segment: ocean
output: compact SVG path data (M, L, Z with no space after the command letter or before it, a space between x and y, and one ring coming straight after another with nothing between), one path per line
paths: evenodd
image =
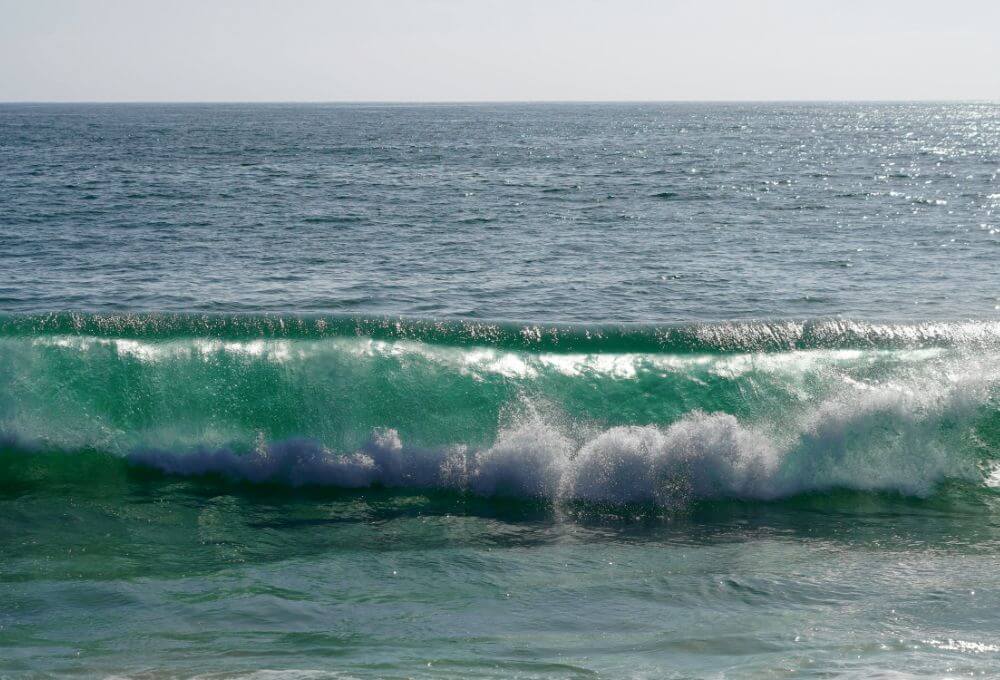
M997 676L1000 672L1000 109L997 103L637 103L633 104L307 105L0 105L0 677L258 678L896 678Z

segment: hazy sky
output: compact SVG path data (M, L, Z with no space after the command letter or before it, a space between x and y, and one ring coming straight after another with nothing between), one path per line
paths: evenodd
M105 0L0 0L0 101L248 101L252 100L307 101L855 99L1000 99L1000 0L661 0Z

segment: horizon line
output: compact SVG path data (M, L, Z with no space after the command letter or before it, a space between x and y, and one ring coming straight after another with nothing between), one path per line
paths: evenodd
M34 100L0 100L0 105L147 105L155 104L172 105L234 105L257 104L288 105L395 105L406 106L431 105L565 104L781 104L786 103L847 104L966 103L993 104L1000 103L1000 99L955 98L927 99L916 98L910 99L816 99L812 98L794 99L747 99L498 99L494 100L486 99L397 100L391 99L354 100L320 99L284 100L279 99L217 100L180 99L176 100L141 99L103 100L72 99Z

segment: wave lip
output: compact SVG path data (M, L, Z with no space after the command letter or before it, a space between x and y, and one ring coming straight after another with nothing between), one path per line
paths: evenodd
M430 320L384 317L248 314L159 314L155 313L99 314L59 313L39 315L0 315L0 338L74 336L155 341L188 338L231 340L278 339L310 339L358 337L390 341L404 340L447 345L477 345L516 350L564 352L645 352L676 353L778 351L802 349L890 349L938 347L1000 348L1000 320L922 322L918 323L876 322L844 319L794 320L753 320L688 324L656 324L634 323L610 324L532 323L468 320Z

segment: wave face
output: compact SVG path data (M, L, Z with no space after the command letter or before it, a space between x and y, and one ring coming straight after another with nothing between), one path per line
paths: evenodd
M0 431L7 455L53 461L97 450L110 462L174 475L219 477L236 482L298 486L437 488L478 495L672 507L703 498L772 499L831 489L889 491L924 496L951 481L987 488L1000 450L1000 325L991 323L879 324L840 321L739 323L693 326L557 326L317 317L51 315L0 319Z

